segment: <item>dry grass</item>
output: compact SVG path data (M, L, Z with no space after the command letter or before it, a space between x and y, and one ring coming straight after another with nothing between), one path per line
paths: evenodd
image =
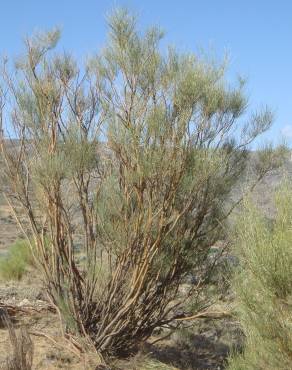
M1 370L32 370L33 356L34 350L33 343L28 333L27 329L23 327L17 332L14 328L6 312L2 310L0 314L1 321L5 324L8 330L9 334L9 339L11 347L11 352L6 358L4 362L1 367Z
M123 361L119 361L117 365L117 369L122 370L175 370L179 370L178 368L168 364L166 364L143 354L139 354L126 361L122 362Z

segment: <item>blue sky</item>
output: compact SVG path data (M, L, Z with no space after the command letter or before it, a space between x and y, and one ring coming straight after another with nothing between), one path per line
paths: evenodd
M19 54L22 47L22 38L36 30L45 30L60 25L63 34L60 47L72 51L79 60L98 50L106 42L106 14L116 6L126 6L139 14L141 28L154 24L160 25L166 32L166 43L177 45L182 51L189 50L197 51L200 47L213 52L220 60L227 51L230 57L230 75L231 80L239 74L248 78L247 93L250 98L250 108L255 109L267 103L275 112L276 119L272 129L262 139L278 142L284 134L289 144L292 144L292 1L286 0L244 0L142 0L115 1L95 0L2 0L1 4L0 23L0 54L11 56Z

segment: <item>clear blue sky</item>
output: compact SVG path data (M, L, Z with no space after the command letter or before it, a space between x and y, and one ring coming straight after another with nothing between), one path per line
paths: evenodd
M22 47L22 38L36 30L45 30L58 25L64 30L60 47L70 50L79 58L91 54L105 43L106 27L105 15L116 6L126 6L139 14L142 28L152 24L159 24L166 32L166 42L178 45L181 50L197 50L201 47L213 50L220 59L227 50L230 56L230 76L235 78L238 73L248 78L247 92L250 97L251 109L266 103L276 111L276 121L268 135L264 138L278 141L283 134L292 145L292 1L286 0L180 0L117 0L113 1L93 0L2 0L0 18L0 54L4 53L10 56L19 54Z

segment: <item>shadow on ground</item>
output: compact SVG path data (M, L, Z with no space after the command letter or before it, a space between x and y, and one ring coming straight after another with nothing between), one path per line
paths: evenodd
M182 370L191 370L212 369L220 370L225 368L226 363L226 359L229 353L230 348L225 344L219 342L215 342L211 339L207 338L202 335L195 335L190 338L190 346L182 348L174 345L166 345L156 348L152 353L153 357L162 362L175 366Z

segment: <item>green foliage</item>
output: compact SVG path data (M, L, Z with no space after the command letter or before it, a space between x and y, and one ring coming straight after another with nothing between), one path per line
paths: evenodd
M64 288L64 297L57 297L56 302L58 307L60 311L64 326L66 329L73 333L78 333L78 330L75 318L72 314L72 309L70 306L70 301L66 299L68 297L67 296L66 292L67 288Z
M0 262L0 275L2 279L7 280L21 280L21 279L27 270L28 267L34 265L34 260L31 251L31 249L28 242L24 240L18 240L9 248L8 255L4 257L1 257Z
M244 212L237 225L236 252L241 261L241 267L239 273L235 275L233 283L238 299L238 313L246 338L246 345L242 354L231 356L229 370L240 370L269 369L286 370L291 368L292 358L292 285L291 277L292 255L291 241L292 237L292 197L291 184L286 184L277 191L275 199L277 211L276 219L272 222L265 219L253 205L247 202Z

